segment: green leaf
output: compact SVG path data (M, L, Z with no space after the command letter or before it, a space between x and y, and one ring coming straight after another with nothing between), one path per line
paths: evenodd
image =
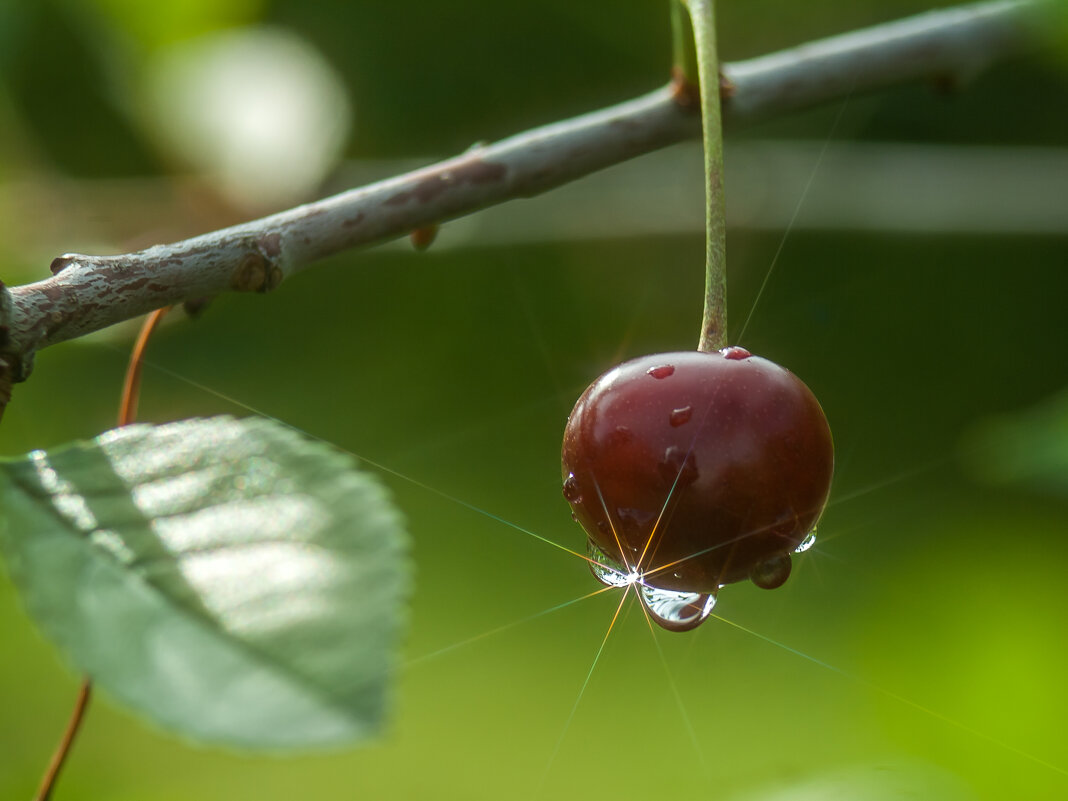
M409 582L402 522L380 484L343 454L268 420L219 417L154 426L137 424L107 432L93 440L0 463L0 544L28 609L42 627L100 687L169 729L200 741L254 749L308 748L346 744L372 736L381 724Z

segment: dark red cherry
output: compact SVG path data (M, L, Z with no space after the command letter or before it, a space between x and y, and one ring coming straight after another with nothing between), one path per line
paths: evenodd
M646 585L681 592L715 593L720 586L750 578L760 587L778 587L789 576L790 555L814 527L827 500L833 467L832 437L822 410L814 395L791 371L734 346L718 352L678 352L641 357L611 369L595 381L578 400L567 422L562 449L563 490L576 518L600 551L629 571L641 570Z

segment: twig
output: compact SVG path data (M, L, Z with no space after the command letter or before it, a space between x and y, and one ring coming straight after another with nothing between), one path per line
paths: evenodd
M53 278L0 292L0 334L8 333L0 357L10 365L7 380L26 380L37 350L184 300L230 291L270 291L287 277L328 255L406 235L413 230L516 198L535 195L603 168L700 134L700 121L695 109L678 102L677 87L670 86L613 107L524 133L422 169L257 220L172 244L117 256L64 255L52 262ZM919 79L967 78L991 63L1044 43L1038 24L1052 4L1044 0L999 0L924 14L722 67L732 91L722 110L725 124L737 126L858 92Z
M140 384L145 352L149 340L163 318L170 309L166 307L154 311L145 319L131 352L120 400L117 425L124 426L135 420L140 391ZM56 784L62 768L73 747L74 741L85 717L92 692L92 681L86 676L82 681L72 712L60 741L46 770L34 801L48 801Z
M120 400L120 406L118 416L118 426L125 426L132 422L136 417L140 393L140 386L144 360L144 354L149 340L165 315L170 311L170 307L163 307L152 312L143 323L133 347L125 378Z
M87 677L82 682L69 720L60 742L44 775L40 786L33 801L48 801L55 786L62 768L70 752L91 698L91 682Z

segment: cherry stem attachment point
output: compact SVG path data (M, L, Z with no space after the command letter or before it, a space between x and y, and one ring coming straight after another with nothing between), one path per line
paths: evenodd
M693 33L699 80L706 180L706 272L704 309L698 350L708 352L721 349L727 345L726 274L725 252L726 248L726 215L724 195L722 129L719 68L716 45L714 7L713 0L679 0L687 8ZM676 47L676 58L680 51Z

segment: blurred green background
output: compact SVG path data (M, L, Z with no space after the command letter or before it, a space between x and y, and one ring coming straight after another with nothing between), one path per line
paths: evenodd
M689 635L652 632L629 603L579 697L617 602L606 594L557 609L597 588L583 563L506 524L505 520L576 549L584 542L559 493L559 440L569 408L586 384L618 359L696 343L703 272L699 154L684 147L582 187L508 205L475 229L458 220L426 254L395 245L336 257L293 279L271 296L219 298L197 322L175 314L151 346L140 417L155 421L220 413L266 413L380 465L412 529L417 584L390 728L375 746L327 755L261 759L203 749L156 731L102 697L96 704L56 797L64 799L519 798L934 799L1064 798L1068 793L1068 644L1068 394L1064 300L1068 293L1068 200L1042 180L1068 185L1068 59L1058 51L1000 66L953 96L915 85L790 116L733 134L727 142L728 190L750 203L729 230L730 312L739 333L784 236L779 206L792 213L810 176L813 184L740 343L798 373L820 397L837 439L837 477L817 543L778 592L733 585L721 592L716 618ZM545 0L539 3L204 0L150 4L130 0L6 0L0 4L0 277L10 285L43 278L51 258L65 251L116 252L199 233L348 184L648 91L664 80L670 56L666 3ZM29 798L66 718L78 680L25 616L7 579L0 579L0 799ZM92 435L112 426L132 327L43 351L0 426L0 453L12 454ZM720 5L722 51L731 60L926 9L926 2L753 1ZM253 108L231 102L218 90L279 69ZM804 169L790 178L744 163L749 153L777 154ZM859 152L876 177L865 194L839 158ZM657 179L674 165L690 177L684 187ZM928 167L950 163L956 171L930 184Z

